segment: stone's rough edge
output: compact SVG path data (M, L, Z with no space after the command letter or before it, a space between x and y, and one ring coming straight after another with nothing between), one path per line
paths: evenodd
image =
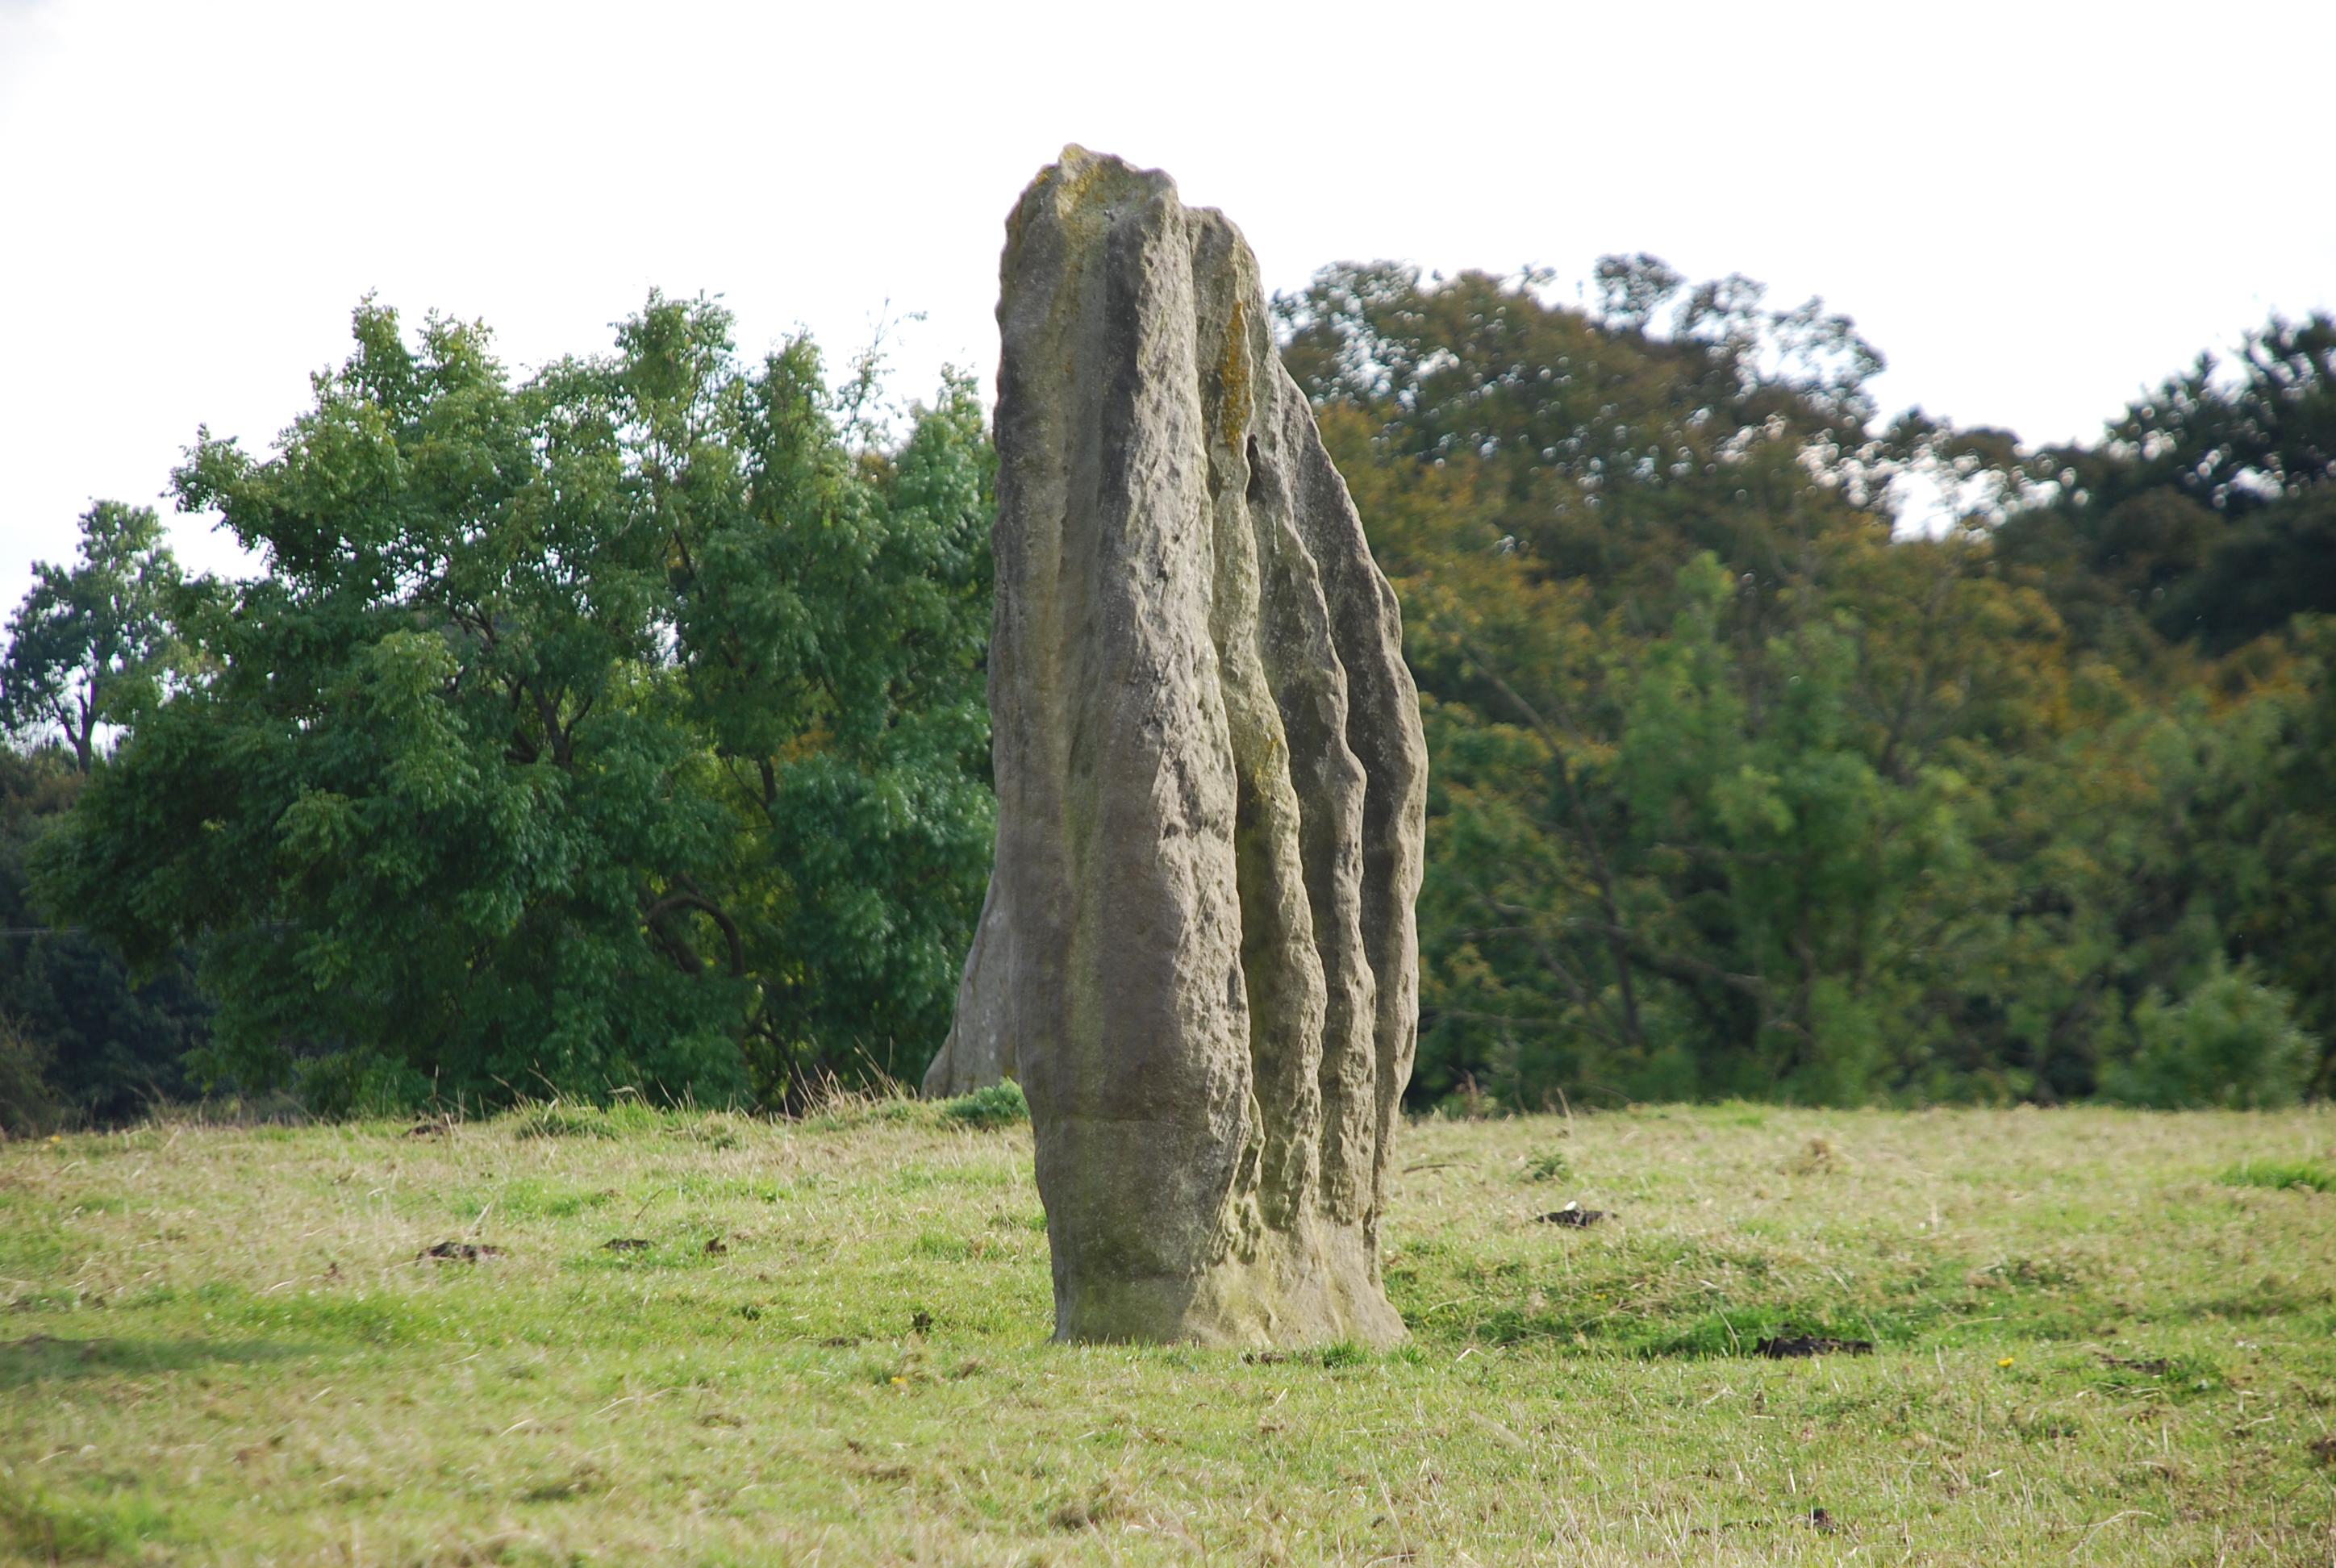
M998 881L993 874L977 924L975 937L963 969L949 1037L921 1081L921 1095L930 1100L959 1096L1017 1076L1010 1034L1007 1027L1004 991L993 980L1010 970L1010 923L996 912Z
M1026 190L1008 223L1000 306L998 589L989 676L1000 807L998 856L947 1045L924 1082L928 1095L960 1094L1005 1074L1021 1077L1030 1098L1055 1264L1058 1338L1258 1344L1397 1339L1404 1332L1380 1286L1377 1239L1388 1140L1416 1036L1416 951L1412 911L1419 879L1426 754L1392 592L1370 559L1350 499L1270 339L1254 257L1221 213L1183 208L1169 178L1071 147Z

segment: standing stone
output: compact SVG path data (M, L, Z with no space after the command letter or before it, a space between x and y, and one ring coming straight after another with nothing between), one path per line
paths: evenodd
M988 672L999 823L996 866L949 1045L926 1081L929 1093L955 1093L1005 1073L1020 1079L1030 1105L1053 1259L1057 1339L1280 1344L1397 1340L1404 1328L1382 1291L1377 1243L1388 1144L1416 1041L1416 898L1420 878L1426 763L1415 686L1401 658L1398 609L1301 394L1278 359L1252 252L1222 214L1183 207L1169 178L1071 147L1026 190L1009 221L1002 269L995 626Z

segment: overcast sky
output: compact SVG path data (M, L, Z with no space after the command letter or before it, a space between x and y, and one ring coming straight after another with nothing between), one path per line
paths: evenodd
M1737 271L1767 282L1777 304L1820 294L1886 353L1880 399L2048 441L2091 434L2146 385L2267 317L2336 306L2336 200L2330 197L2328 68L2336 56L2336 5L2152 3L1540 5L504 5L0 0L0 612L22 597L31 559L69 557L77 517L95 496L153 502L199 423L263 451L307 400L308 374L344 356L349 309L368 290L415 318L429 308L488 321L514 366L599 348L651 287L723 296L751 353L807 326L840 363L891 309L896 391L922 395L944 362L991 375L1000 223L1022 185L1069 140L1172 171L1188 200L1223 207L1247 231L1272 287L1295 287L1328 261L1395 257L1442 270L1548 266L1569 291L1603 252L1651 251L1696 279ZM205 568L235 564L203 519L178 522L180 553Z

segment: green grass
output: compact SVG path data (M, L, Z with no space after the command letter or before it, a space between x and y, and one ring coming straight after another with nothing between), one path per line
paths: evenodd
M1410 1126L1397 1151L1385 1268L1414 1338L1387 1354L1342 1344L1298 1354L1051 1346L1044 1220L1029 1176L1029 1130L892 1102L784 1125L731 1116L548 1107L415 1135L406 1124L256 1130L175 1125L0 1147L0 1560L195 1563L2325 1563L2336 1559L2336 1467L2312 1450L2336 1428L2336 1114L1815 1113L1737 1106ZM1771 1362L1751 1349L1781 1332L1873 1340L1873 1354ZM1537 1222L1573 1201L1612 1215L1588 1230ZM423 1256L448 1241L482 1248L476 1262Z
M2306 1190L2322 1193L2336 1193L2336 1165L2312 1160L2253 1159L2224 1171L2222 1179L2231 1185L2278 1190Z

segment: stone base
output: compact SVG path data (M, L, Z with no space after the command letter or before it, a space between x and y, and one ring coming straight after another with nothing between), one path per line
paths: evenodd
M1387 1301L1361 1233L1348 1228L1309 1238L1277 1237L1257 1258L1228 1258L1200 1276L1111 1278L1090 1272L1076 1281L1056 1273L1056 1339L1064 1342L1185 1342L1217 1348L1307 1348L1345 1342L1382 1349L1407 1338L1401 1318Z

